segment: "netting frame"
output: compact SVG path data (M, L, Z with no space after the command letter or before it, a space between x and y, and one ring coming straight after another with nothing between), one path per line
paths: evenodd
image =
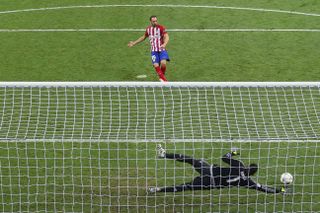
M260 82L181 82L149 82L129 81L117 82L107 81L103 82L97 81L89 81L69 82L65 81L65 82L61 81L51 82L47 81L39 82L33 82L13 81L11 82L0 82L0 87L81 87L112 86L119 87L123 86L130 87L185 87L183 86L190 87L290 87L294 86L305 87L320 87L320 82Z

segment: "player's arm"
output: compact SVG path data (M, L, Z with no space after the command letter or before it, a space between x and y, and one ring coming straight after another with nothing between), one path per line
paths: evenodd
M169 37L168 33L165 33L163 37L163 45L162 43L161 48L165 49L169 41Z
M245 187L251 188L249 189L254 189L262 192L272 194L281 193L285 193L286 191L284 187L283 187L280 189L274 187L270 187L265 185L262 185L253 181L254 180L249 179L248 181L248 185Z
M140 37L136 40L135 41L131 41L128 43L128 47L130 47L134 46L139 43L143 41L148 37L144 34L144 35Z

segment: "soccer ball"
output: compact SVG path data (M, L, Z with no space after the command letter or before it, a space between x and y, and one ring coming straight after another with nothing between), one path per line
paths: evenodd
M289 184L293 182L293 177L290 173L286 172L282 174L280 178L280 181L285 184Z

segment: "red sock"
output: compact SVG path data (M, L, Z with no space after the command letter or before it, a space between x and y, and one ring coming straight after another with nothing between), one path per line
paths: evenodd
M162 73L165 75L166 70L166 66L167 65L163 64L161 66Z
M167 81L166 77L164 75L160 67L158 66L159 67L155 67L155 69L158 74L159 78L163 80L163 81Z

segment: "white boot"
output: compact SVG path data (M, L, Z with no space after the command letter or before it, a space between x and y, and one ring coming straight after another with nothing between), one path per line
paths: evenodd
M161 144L158 144L157 147L157 154L159 158L165 158L165 156L166 152L164 148L162 148Z
M147 190L148 193L154 193L160 191L160 188L158 187L149 187Z

